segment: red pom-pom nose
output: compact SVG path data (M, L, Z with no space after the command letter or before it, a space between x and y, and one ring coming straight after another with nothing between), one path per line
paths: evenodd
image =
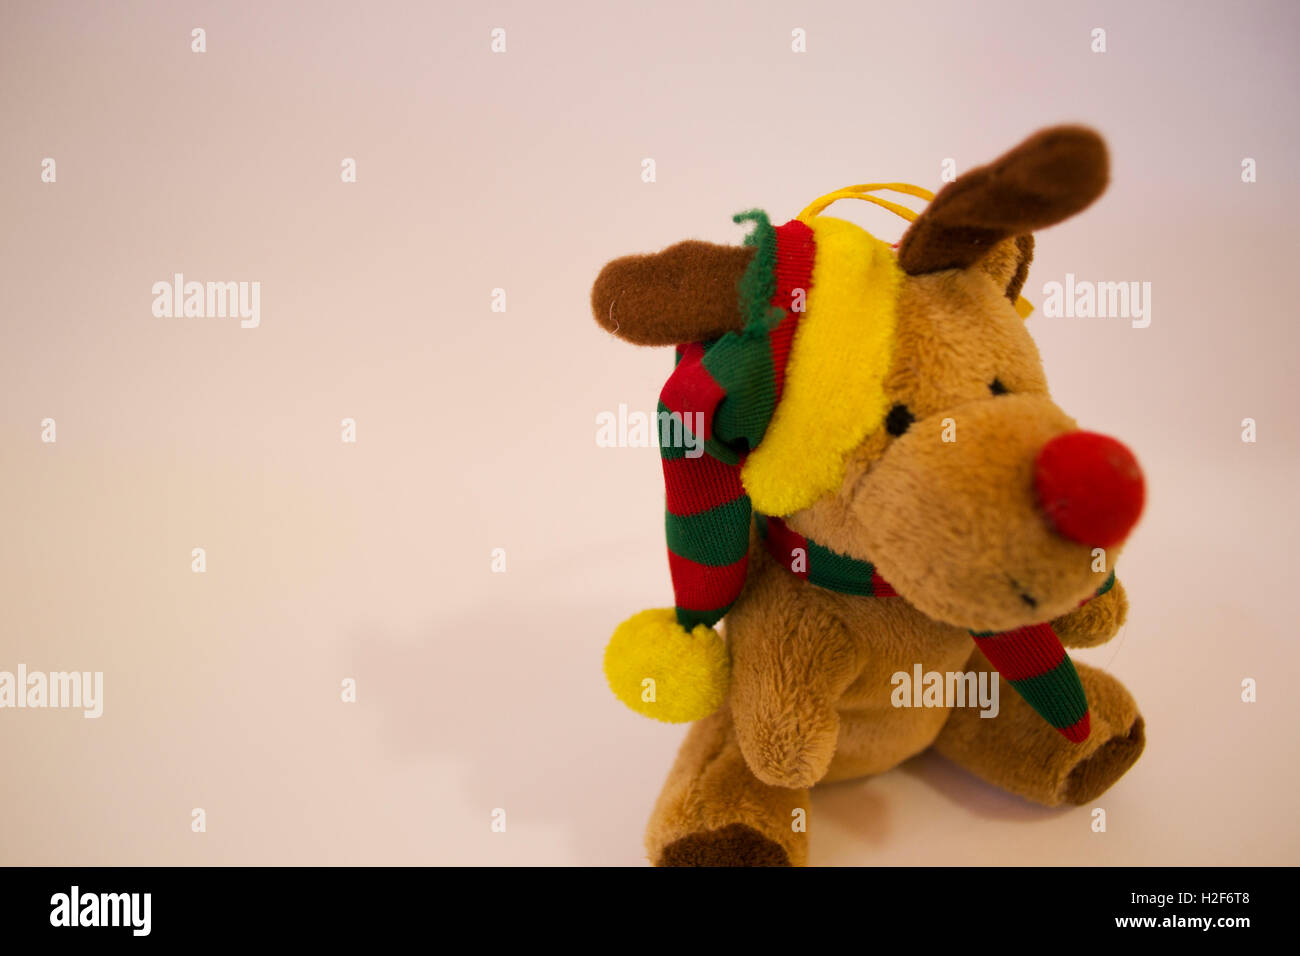
M1091 432L1076 431L1058 436L1044 445L1036 461L1036 488L1040 505L1048 520L1060 534L1084 545L1109 548L1123 541L1135 525L1143 507L1145 491L1142 473L1133 454L1122 444L1111 437Z

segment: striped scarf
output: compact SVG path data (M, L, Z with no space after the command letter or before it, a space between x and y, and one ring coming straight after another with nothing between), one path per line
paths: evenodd
M1077 743L1087 739L1091 730L1087 699L1074 666L1050 623L1044 622L1001 632L969 631L976 646L1028 704L1067 739ZM757 524L766 549L776 562L809 583L836 592L861 596L894 597L899 595L878 573L872 563L834 552L794 531L779 518L758 515ZM1114 571L1092 597L1099 597L1114 587Z

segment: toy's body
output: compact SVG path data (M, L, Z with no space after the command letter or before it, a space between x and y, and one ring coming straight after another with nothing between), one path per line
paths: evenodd
M663 865L806 863L806 834L795 828L796 810L809 811L808 789L815 784L882 773L931 746L989 782L1048 806L1089 801L1103 791L1137 759L1143 744L1143 724L1132 697L1111 675L1076 663L1091 706L1093 732L1084 744L1073 744L1050 727L1003 682L997 718L983 718L976 707L895 706L896 674L913 675L916 664L939 674L991 671L965 629L932 621L901 598L883 599L833 593L792 576L755 542L746 590L725 621L732 662L731 692L725 708L693 725L652 816L646 840L650 859ZM1126 605L1121 585L1053 624L1067 646L1080 647L1105 642L1118 631Z
M861 265L868 294L887 288L888 310L866 314L840 349L877 334L885 344L841 367L811 418L791 424L821 372L836 365L836 353L812 349L846 307L830 298L859 265L798 268L858 241L869 256L882 254L848 224L817 216L773 230L771 247L723 249L698 243L609 265L593 290L593 308L602 324L643 345L704 341L683 353L663 400L668 408L709 403L713 437L719 441L755 376L740 378L718 358L729 335L771 334L777 317L744 320L744 284L764 254L774 262L775 283L763 293L798 327L793 358L756 440L726 447L695 465L664 453L677 612L645 612L616 632L606 663L612 686L630 706L661 719L696 719L650 820L646 848L659 865L805 863L806 828L798 825L813 784L883 772L930 747L991 783L1048 806L1092 800L1131 767L1143 747L1143 723L1132 697L1113 677L1072 663L1060 648L1091 646L1113 637L1123 620L1127 600L1112 571L1115 554L1141 509L1141 476L1129 453L1112 440L1082 432L1049 398L1037 351L1015 307L1033 249L1028 233L1079 211L1105 187L1105 149L1089 131L1065 129L1042 133L996 164L961 178L935 199L885 264ZM996 716L945 697L899 690L901 674L973 675L966 687L988 686L1001 673ZM850 378L878 360L881 369L855 407ZM781 442L793 435L814 445L807 462L799 451L771 466ZM721 661L709 625L725 613L726 649ZM834 318L805 318L789 305L806 294L810 313ZM697 699L680 674L715 689ZM828 431L839 415L851 440ZM726 407L715 379L738 398ZM834 453L817 461L817 442Z

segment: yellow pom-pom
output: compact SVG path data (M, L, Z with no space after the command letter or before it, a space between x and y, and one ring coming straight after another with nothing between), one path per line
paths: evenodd
M607 679L616 696L634 711L662 721L677 723L699 720L713 713L725 700L730 678L730 661L727 647L716 631L700 623L688 633L677 621L675 611L671 608L647 610L633 616L616 629L605 651L604 666Z

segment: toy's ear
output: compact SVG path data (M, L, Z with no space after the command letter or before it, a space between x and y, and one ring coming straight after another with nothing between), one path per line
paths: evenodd
M661 346L708 340L744 326L737 286L756 251L754 246L725 246L693 240L684 241L655 254L627 256L611 261L601 271L592 288L591 301L594 318L607 331L633 344Z
M1030 233L999 241L988 254L978 262L978 268L988 275L1003 292L1012 304L1016 303L1027 279L1034 248L1034 238Z
M1040 131L993 163L966 173L940 191L905 234L899 245L899 262L904 271L913 275L971 266L993 252L1002 242L1060 222L1087 207L1104 191L1108 178L1108 154L1100 135L1084 127L1062 126ZM1008 292L1015 281L1019 265L1008 275Z

